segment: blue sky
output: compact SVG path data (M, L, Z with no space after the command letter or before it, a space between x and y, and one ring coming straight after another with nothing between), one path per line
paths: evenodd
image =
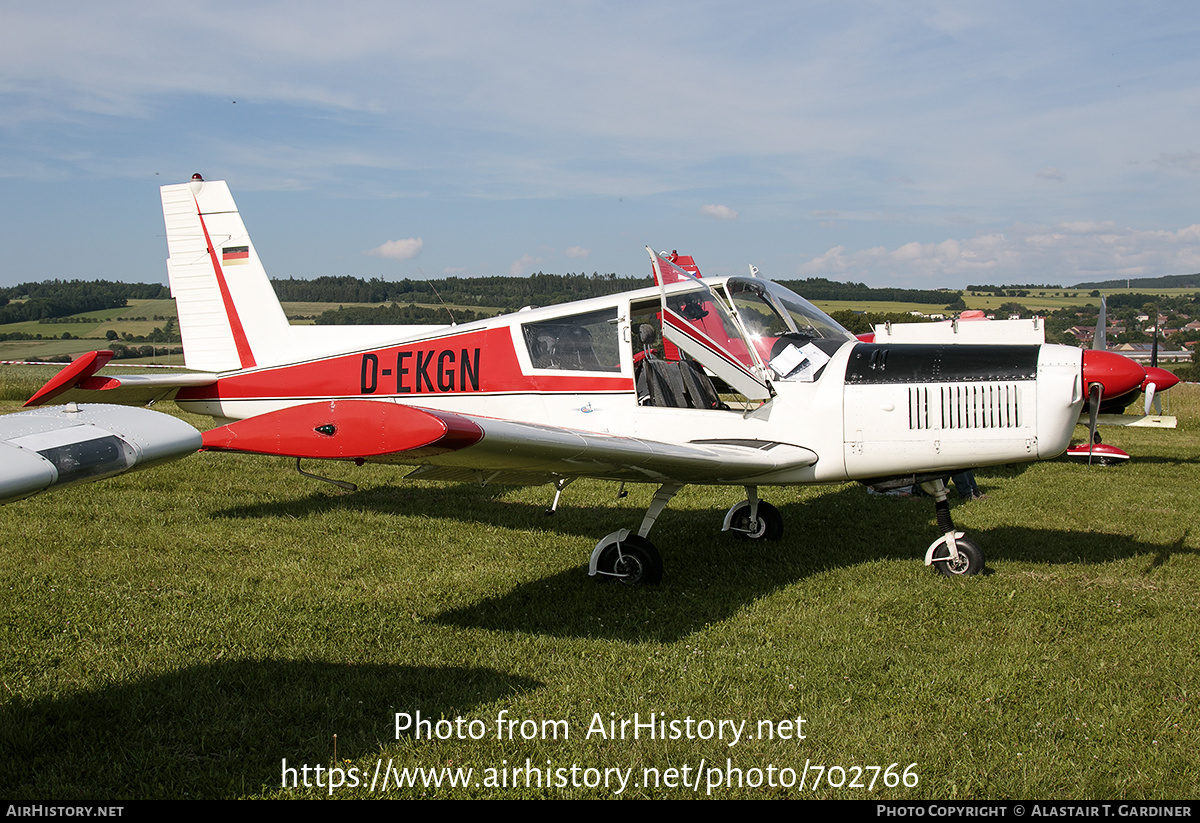
M0 5L0 177L4 256L0 285L56 277L165 281L165 248L157 187L199 173L228 181L268 271L275 278L346 274L387 279L580 271L648 273L644 246L690 252L706 274L740 273L750 262L775 279L820 276L881 286L960 287L970 283L1062 282L1200 272L1200 7L1193 3L1063 2L513 2L61 3Z

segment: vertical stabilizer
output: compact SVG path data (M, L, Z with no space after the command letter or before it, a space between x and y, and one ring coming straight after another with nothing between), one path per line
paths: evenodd
M1094 335L1092 349L1102 351L1106 350L1106 330L1107 326L1106 309L1106 300L1105 296L1101 296L1101 300L1096 329Z
M171 291L177 305L187 367L216 373L285 362L290 327L224 181L203 181L197 174L190 183L161 187L161 193L169 254L167 264Z

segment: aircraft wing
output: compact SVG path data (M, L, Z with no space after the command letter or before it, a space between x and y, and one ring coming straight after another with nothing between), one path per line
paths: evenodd
M181 458L198 450L201 445L200 432L176 418L150 410L104 405L68 406L53 407L0 416L0 502L26 497L43 491L95 480Z
M708 440L679 444L414 407L388 401L336 400L310 403L231 423L204 433L204 446L209 449L313 458L412 464L420 466L411 476L438 479L538 483L561 477L578 476L645 482L735 482L783 469L814 465L818 456L811 450L791 444L746 439Z
M112 351L93 351L79 357L52 378L25 403L26 407L42 406L52 401L56 403L81 402L127 405L144 405L173 397L175 392L181 387L210 385L217 380L217 374L190 372L137 375L95 375L114 356Z

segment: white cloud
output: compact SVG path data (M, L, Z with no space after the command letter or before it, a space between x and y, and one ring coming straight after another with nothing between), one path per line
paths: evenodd
M533 266L544 262L543 258L538 258L529 254L525 254L510 264L509 273L513 276L523 276L530 273Z
M364 252L367 255L395 260L406 260L417 256L422 250L423 242L421 238L408 238L400 240L388 241L377 247Z
M587 258L591 253L589 249L579 246L572 246L567 248L565 252L566 256L570 258Z
M714 217L718 219L731 221L737 219L738 212L735 210L723 205L706 205L701 207L700 213L704 215Z
M840 244L798 266L797 273L803 277L819 276L863 281L873 285L904 283L915 285L960 287L968 283L1047 282L1069 285L1083 281L1115 277L1156 276L1200 271L1200 223L1174 231L1124 229L1111 222L1075 221L1052 226L1017 224L1005 230L963 239L950 239L927 243L912 241L891 249L879 247L850 252Z
M972 241L946 224L950 215L988 233L1021 221L1050 224L1069 216L1148 228L1186 223L1200 166L1194 81L1200 66L1192 29L1101 0L1081 38L1074 17L1049 4L1024 4L1019 14L1000 4L846 4L708 3L704 15L677 4L559 4L547 15L543 3L462 1L454 14L430 0L398 4L352 2L337 16L318 3L137 4L113 0L106 4L0 4L0 179L123 185L104 194L123 226L136 224L150 174L183 181L194 171L230 180L239 194L288 190L313 193L307 201L272 199L259 208L303 208L336 199L346 225L374 225L381 204L397 208L396 226L413 218L404 201L424 200L423 233L459 231L453 258L422 257L434 271L452 261L478 273L504 265L473 220L558 260L584 224L592 237L615 237L637 224L639 237L671 236L677 205L711 219L745 222L727 202L746 210L775 272L793 265L797 225L811 212L843 250L840 264L853 267L865 248L958 237L965 260ZM0 203L0 220L30 238L10 270L40 269L62 223L47 189ZM313 277L331 270L338 243L295 259L287 273ZM572 218L529 237L535 201L570 210ZM746 234L723 232L705 252L741 259ZM73 256L65 254L46 276L67 276ZM497 201L519 204L507 214L486 211ZM923 249L908 249L908 266L925 259ZM203 158L203 167L181 167L183 157ZM30 202L46 204L32 221Z
M442 274L448 276L456 276L466 271L466 267L446 267L442 269Z
M1191 173L1195 173L1200 172L1200 153L1191 150L1180 154L1161 154L1156 162L1162 167L1170 169L1179 169Z

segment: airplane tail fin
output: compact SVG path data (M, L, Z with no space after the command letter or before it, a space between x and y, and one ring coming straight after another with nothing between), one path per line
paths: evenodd
M1106 328L1107 324L1106 315L1106 297L1102 295L1099 310L1096 328L1094 335L1092 349L1102 351L1106 350Z
M189 183L161 187L161 193L169 254L167 263L171 292L176 301L187 368L214 372L230 371L286 362L289 324L242 221L225 181L205 181L197 174Z

